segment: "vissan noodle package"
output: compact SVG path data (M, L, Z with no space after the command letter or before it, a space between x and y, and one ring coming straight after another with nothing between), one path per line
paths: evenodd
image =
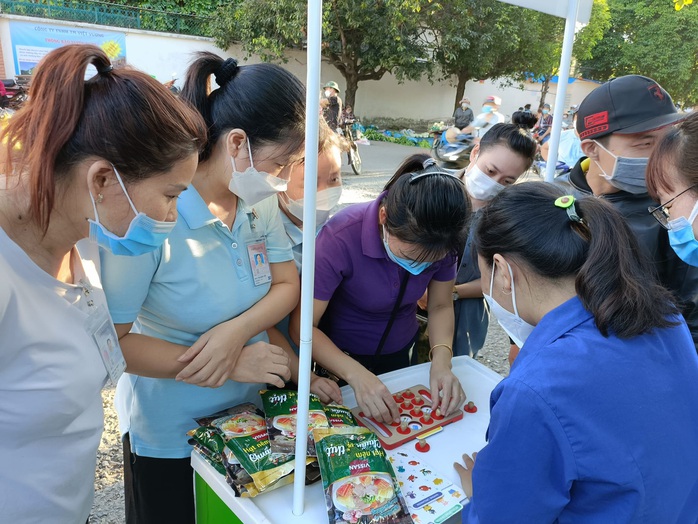
M276 453L295 453L297 406L297 392L292 390L260 390L266 418L266 426L272 451ZM309 406L308 439L307 452L309 456L315 456L315 447L312 434L314 428L328 428L329 424L321 402L316 395L310 393Z
M318 462L320 467L327 510L330 524L413 524L405 501L401 493L392 467L380 442L375 435L366 428L358 427L338 427L334 428L314 430Z

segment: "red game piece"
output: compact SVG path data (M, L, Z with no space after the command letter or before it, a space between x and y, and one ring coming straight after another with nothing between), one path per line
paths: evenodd
M400 424L401 425L397 428L397 432L403 434L409 434L411 430L408 426L408 421L403 419Z
M431 413L424 413L420 420L423 424L427 425L432 423L432 418Z
M418 397L413 400L413 404L417 406L421 406L425 403L423 399Z
M438 410L432 412L431 414L434 419L438 421L443 420L444 418L443 414L440 411L440 409L436 409Z
M430 449L430 445L425 441L427 440L418 438L415 447L416 450L424 453L429 451Z
M475 406L474 402L470 401L465 405L464 410L465 411L469 413L473 413L477 412L477 406Z
M408 401L405 401L400 407L404 410L410 410L412 407L412 403Z
M416 396L415 395L412 391L407 390L403 392L403 397L406 399L412 399Z
M421 409L417 408L415 408L410 411L410 415L414 417L419 417L423 414L422 413Z
M393 397L396 403L401 404L399 403L403 402L403 398L401 394L397 394L393 396Z

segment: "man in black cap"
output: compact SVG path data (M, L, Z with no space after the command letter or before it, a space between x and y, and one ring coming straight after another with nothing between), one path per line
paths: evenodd
M629 75L609 81L590 93L578 107L576 126L584 156L574 167L569 178L570 184L579 192L604 198L622 214L635 234L643 251L653 262L660 282L675 293L680 303L698 350L698 267L690 267L677 257L670 246L667 233L647 211L648 207L656 205L647 192L645 173L648 159L656 144L670 126L682 118L668 93L652 79L637 75Z

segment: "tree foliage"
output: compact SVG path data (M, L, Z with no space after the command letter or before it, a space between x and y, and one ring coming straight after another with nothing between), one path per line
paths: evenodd
M346 82L345 104L353 106L359 82L367 80L379 80L388 72L395 74L399 79L419 77L425 70L424 28L420 21L421 0L327 0L323 6L323 58L339 70ZM264 60L283 60L286 48L303 48L307 34L306 15L306 3L295 0L243 0L220 10L214 29L217 45L224 48L239 42L248 55L257 54Z
M587 77L601 81L628 74L641 74L655 79L677 100L685 105L692 105L698 102L698 13L697 9L672 10L666 0L608 0L610 11L610 25L599 42L591 48L588 58L580 62L580 71Z

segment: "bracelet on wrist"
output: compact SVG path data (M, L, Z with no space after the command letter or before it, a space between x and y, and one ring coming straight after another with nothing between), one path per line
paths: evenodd
M450 358L454 357L453 356L453 352L452 347L446 344L437 344L433 346L432 346L429 352L429 359L430 363L432 360L434 348L435 349L439 347L444 347L448 349L450 353Z

